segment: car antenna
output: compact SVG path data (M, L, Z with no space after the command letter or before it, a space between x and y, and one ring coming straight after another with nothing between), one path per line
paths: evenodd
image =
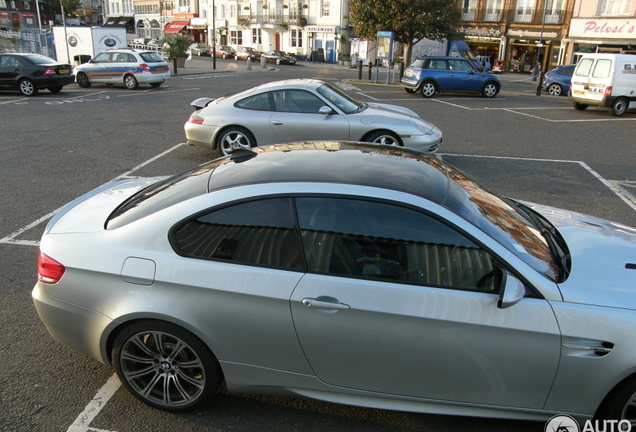
M230 156L230 160L235 162L238 163L244 162L253 158L258 155L257 154L257 153L251 150L247 149L236 149L231 152Z

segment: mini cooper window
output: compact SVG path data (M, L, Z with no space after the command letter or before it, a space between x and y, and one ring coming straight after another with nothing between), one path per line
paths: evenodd
M456 230L429 216L415 210L385 203L335 198L299 198L296 202L308 269L310 272L376 279L428 286L456 288L498 293L498 271L488 253Z
M277 198L241 203L210 212L199 216L182 223L173 230L171 237L172 245L178 253L184 256L195 258L229 261L241 264L247 264L304 271L304 267L298 233L294 228L294 220L289 198Z

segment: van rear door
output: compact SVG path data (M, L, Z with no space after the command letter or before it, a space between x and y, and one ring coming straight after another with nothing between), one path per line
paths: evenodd
M571 83L571 92L573 97L584 103L603 106L607 86L611 86L611 75L613 60L610 58L603 58L583 57L577 66L573 75Z

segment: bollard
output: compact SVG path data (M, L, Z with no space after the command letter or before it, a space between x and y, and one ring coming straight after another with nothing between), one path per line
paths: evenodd
M247 70L252 70L252 63L251 58L248 57L246 63Z
M362 68L363 64L362 60L358 60L358 79L361 80L362 78Z
M404 62L401 62L400 65L400 81L404 75L405 66Z
M261 64L262 68L266 68L267 66L267 61L266 57L262 56L261 57Z
M177 62L177 58L175 56L173 59L173 68L175 76L177 74L178 74Z
M372 69L373 65L371 61L370 61L368 66L368 80L371 81L372 77Z

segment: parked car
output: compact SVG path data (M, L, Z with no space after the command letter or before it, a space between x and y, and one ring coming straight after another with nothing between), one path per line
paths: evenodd
M48 57L39 54L25 53L4 53L0 52L0 89L16 90L25 96L33 96L37 94L40 89L47 89L54 93L59 93L65 85L70 84L74 82L74 78L70 64L61 63Z
M583 110L587 109L590 105L607 108L609 113L614 116L621 116L629 109L636 109L636 55L624 54L596 53L598 54L584 54L577 64L571 82L571 90L568 95L569 100L573 103L574 109Z
M281 51L269 51L261 55L266 58L268 62L272 62L278 65L282 64L286 64L295 65L296 63L296 58Z
M204 44L196 43L192 43L189 48L192 55L201 56L210 56L211 54L211 50L210 46Z
M66 206L48 223L40 243L38 278L32 293L37 312L54 339L114 367L124 387L147 405L176 412L205 406L224 380L229 392L285 394L376 408L539 420L563 412L580 419L593 418L634 421L633 401L636 394L636 302L635 283L636 229L586 215L496 196L437 158L413 150L360 143L306 142L263 147L223 157L171 178L126 179L96 189Z
M429 98L438 93L476 93L488 98L495 97L499 92L501 85L498 77L491 74L484 73L477 70L470 60L459 57L417 57L405 71L401 84L408 93L421 92L423 97Z
M253 61L260 60L262 53L251 47L245 47L239 46L236 51L234 57L237 60L245 60L250 59Z
M230 46L226 45L218 45L215 50L217 58L218 57L220 57L224 59L234 59L235 57L236 52L234 48Z
M547 72L546 71L542 85L543 90L554 96L566 96L570 89L570 82L576 65L567 65L565 66L560 66Z
M505 71L504 60L495 60L494 64L492 68L492 72L495 73L504 73Z
M184 126L187 141L191 144L208 149L219 149L224 156L237 149L249 149L258 145L305 140L342 140L363 141L410 147L429 152L436 151L442 140L442 132L409 109L393 105L374 103L367 104L356 101L334 87L320 80L295 79L264 84L236 94L216 99L200 98L191 103L195 110Z
M119 48L105 51L98 54L90 62L74 67L75 78L80 87L89 88L93 83L114 84L123 84L129 89L137 89L140 84L149 84L153 87L158 87L170 78L169 64L163 59L162 55L154 51L132 49L128 48Z

